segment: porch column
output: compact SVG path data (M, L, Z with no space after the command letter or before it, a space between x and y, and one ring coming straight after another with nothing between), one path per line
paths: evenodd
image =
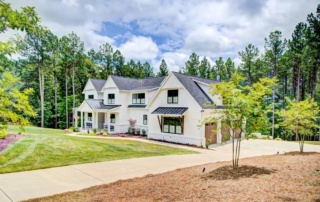
M80 114L81 124L81 131L83 128L83 113L84 112L80 111L81 115Z
M94 122L95 127L94 128L98 129L98 112L95 112L95 124Z

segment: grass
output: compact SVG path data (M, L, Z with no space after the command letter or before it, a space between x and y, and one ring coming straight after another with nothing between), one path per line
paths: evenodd
M305 141L304 143L306 144L319 145L320 145L320 141Z
M48 129L33 127L26 127L26 133L24 133L29 135L11 144L7 149L0 153L0 173L6 173L54 167L93 162L110 161L114 160L136 158L169 155L191 154L196 152L188 150L141 142L129 140L99 139L65 136L63 130ZM20 130L16 127L11 126L7 129L9 133L16 133Z

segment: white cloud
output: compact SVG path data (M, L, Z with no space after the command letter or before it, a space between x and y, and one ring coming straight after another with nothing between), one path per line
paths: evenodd
M156 58L159 52L158 46L157 45L150 37L138 36L132 36L131 38L124 43L120 45L117 49L125 56L127 60L133 59L138 60L152 60Z
M11 0L12 6L17 9L23 6L34 6L41 19L43 24L49 27L58 36L66 35L74 31L85 43L87 49L92 48L96 49L105 42L112 44L116 49L117 45L121 41L119 48L126 59L145 60L150 60L157 70L160 58L165 58L170 69L177 71L182 67L190 54L195 51L198 55L205 55L213 60L220 56L233 58L238 63L237 55L239 51L243 50L247 44L251 43L259 47L263 47L265 37L268 37L269 33L276 30L281 30L284 38L290 38L295 26L300 22L306 22L307 13L315 12L319 1L315 0L302 1L282 0L257 0L253 1L247 0L204 0L200 1L182 0L169 1L161 0L150 1L146 0L129 0L125 1L111 0L106 1L96 0L53 0L49 1ZM130 30L132 34L124 33L120 36L112 38L102 34L104 22L108 22L127 25L133 22L137 25L138 34ZM166 39L160 42L153 36L159 36Z

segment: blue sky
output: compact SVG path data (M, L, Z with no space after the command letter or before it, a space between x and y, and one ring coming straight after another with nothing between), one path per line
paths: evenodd
M131 59L150 62L156 72L158 70L161 59L165 59L170 70L177 71L183 66L192 52L196 52L201 57L206 56L213 64L216 59L221 56L226 60L228 56L237 64L241 63L238 57L238 52L242 50L250 43L258 47L262 54L264 50L264 38L268 36L271 31L280 30L285 38L289 38L295 27L299 22L306 22L306 17L311 12L315 13L319 0L203 0L176 0L172 1L164 0L81 0L43 0L39 1L29 0L8 0L16 10L24 6L34 6L36 11L42 19L42 24L49 27L59 37L66 35L74 31L84 42L87 49L93 48L98 50L100 45L107 43L111 44L115 50L119 49L127 60ZM4 37L12 36L12 32L7 32Z

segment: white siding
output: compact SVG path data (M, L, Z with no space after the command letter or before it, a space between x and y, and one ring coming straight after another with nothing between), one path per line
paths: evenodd
M98 96L98 94L93 85L91 81L89 79L86 85L84 91L83 89L83 93L85 97L84 99L89 99L88 96L90 95L94 95L94 99L99 99Z
M108 105L108 94L115 94L115 103L113 104L121 105L122 103L122 101L119 96L119 90L112 79L111 78L110 76L106 83L103 89L103 94L104 104L107 105Z
M148 127L149 128L148 137L154 139L158 139L167 141L200 146L205 146L203 130L197 126L199 125L201 118L201 108L198 104L189 93L176 78L172 73L166 82L156 95L152 102L149 106ZM151 114L157 107L189 107L184 116L184 134L182 135L166 133L161 133L159 124L158 119L156 114ZM167 90L171 89L178 89L178 104L167 104Z

